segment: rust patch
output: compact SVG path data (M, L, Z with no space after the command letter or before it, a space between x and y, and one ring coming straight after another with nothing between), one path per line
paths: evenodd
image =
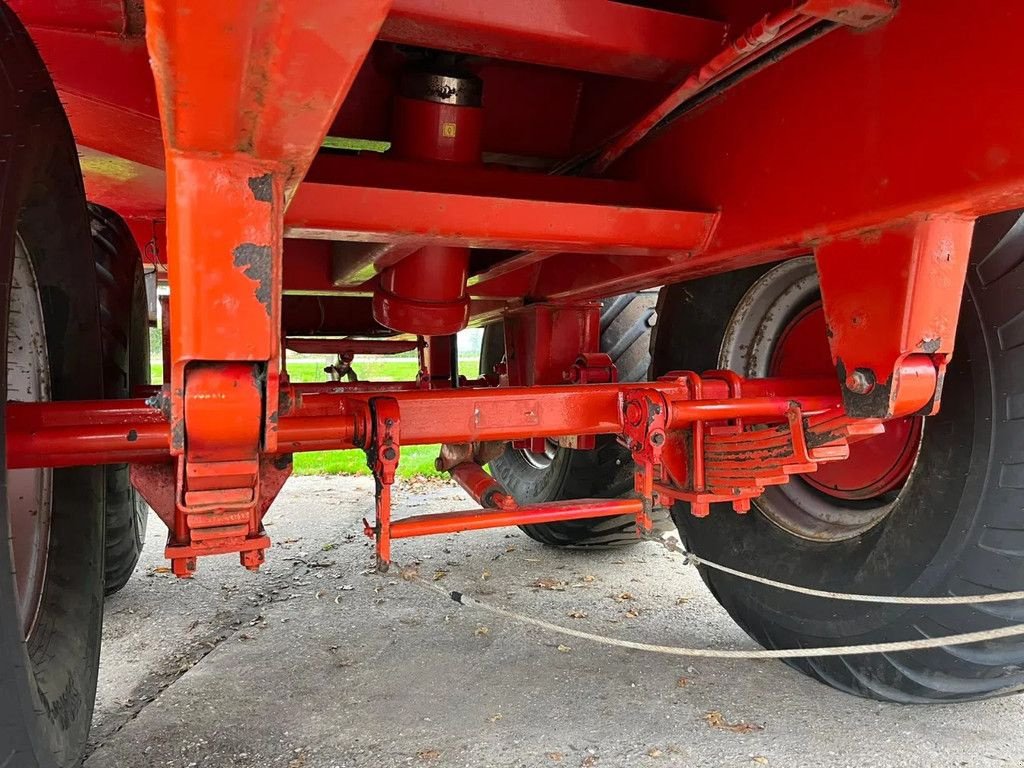
M144 0L126 0L124 7L124 35L130 38L139 38L144 36L145 32L145 23Z
M255 293L257 300L264 306L269 316L271 298L272 250L271 246L242 243L233 250L233 262L235 267L241 270L245 276L257 283Z
M180 449L184 448L185 438L184 420L175 420L171 426L171 438L172 446L176 449Z
M248 178L248 185L255 199L268 204L272 202L273 184L273 177L271 173L261 175Z

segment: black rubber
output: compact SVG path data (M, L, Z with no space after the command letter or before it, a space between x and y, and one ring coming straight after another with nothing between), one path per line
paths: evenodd
M30 256L39 283L51 377L51 394L54 400L97 399L103 396L95 275L82 179L73 137L52 82L28 35L12 12L0 2L0 216L0 318L7 322L15 237L20 235ZM98 669L103 603L103 471L89 467L54 470L49 556L38 617L26 643L16 618L6 474L0 493L0 657L0 765L22 768L51 768L77 765L89 731ZM7 360L7 328L0 335L0 354ZM6 376L0 392L6 400ZM0 453L6 443L0 434Z
M629 494L633 485L633 464L628 451L618 444L612 436L599 436L595 450L588 451L557 449L549 467L541 469L530 464L521 451L510 449L489 464L492 473L521 504L584 498L615 498ZM634 381L646 378L649 365L649 334L654 321L657 291L625 294L603 302L601 321L601 347L614 361L621 381ZM631 515L547 523L520 527L528 536L542 543L557 546L587 547L631 544L637 542L635 520ZM481 358L481 372L489 372L504 354L503 327L498 324L485 327Z
M815 543L788 534L755 511L742 517L726 505L717 505L707 519L694 518L681 503L672 511L680 532L694 552L709 559L778 580L831 590L900 595L976 594L1024 589L1024 338L1024 219L1019 211L978 220L953 362L946 377L940 414L926 420L919 459L892 511L883 521L859 537L836 543ZM701 573L718 600L751 636L768 648L780 648L884 642L990 629L1024 621L1024 607L1016 603L935 607L876 606L823 600L762 587L712 570ZM862 696L893 702L947 702L983 698L1024 689L1024 639L1014 638L986 643L889 655L879 654L791 661L792 666L836 688ZM703 370L716 367L723 328L749 285L768 268L759 267L664 288L659 304L659 322L652 343L654 373L676 369Z
M89 210L95 258L103 348L104 394L107 399L130 398L135 387L150 382L148 311L142 258L135 240L124 221L112 210L90 203ZM106 465L105 594L109 596L123 588L129 580L142 551L149 508L131 484L128 464Z

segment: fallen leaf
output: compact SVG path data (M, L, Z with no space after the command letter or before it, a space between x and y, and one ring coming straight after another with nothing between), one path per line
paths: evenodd
M640 614L640 608L631 608L626 611L624 615L629 618L637 618Z
M433 580L436 581L443 579L447 575L447 571L437 569L433 575Z
M557 650L560 652L567 653L571 651L571 647L561 644L557 645Z
M687 687L691 683L688 677L682 676L677 680L676 687L681 688Z
M588 618L588 614L584 611L580 610L574 610L567 613L568 617L575 619L584 619Z
M474 635L479 636L484 636L488 635L490 630L487 626L480 626L474 631Z
M581 768L591 768L596 765L599 759L596 755L590 754L583 759L580 764Z
M152 572L161 574L170 573L171 569L165 566L159 566L154 568Z
M545 755L549 758L547 759L557 762L561 761L564 757L564 754L559 752L549 752Z
M532 585L533 587L543 589L554 591L564 591L566 585L564 581L549 578L547 579L537 579Z
M624 602L629 601L634 599L633 595L628 592L623 592L615 594L611 597L617 602Z
M764 726L742 721L731 722L727 721L722 713L717 710L712 710L705 714L704 718L708 725L711 727L736 733L745 734L764 730Z
M282 540L281 544L286 544L295 543L301 540L301 536L297 538L287 538Z
M433 749L426 749L418 752L417 757L421 760L425 761L429 761L437 759L441 755L440 751Z
M495 713L495 714L487 718L487 721L493 723L500 721L504 716L500 713Z
M582 581L589 583L595 581L595 576L588 574L582 576Z
M675 602L676 605L679 606L687 604L692 599L689 597L678 597Z
M484 570L481 575L481 579L484 580L489 580L491 577L491 572L488 570Z
M766 765L770 763L767 757L760 755L756 755L751 758L754 763L761 765Z
M653 747L646 752L649 757L656 758L662 756L663 752L659 748Z
M336 546L336 544L334 543L328 543L324 545L323 544L322 551L329 551L333 550Z

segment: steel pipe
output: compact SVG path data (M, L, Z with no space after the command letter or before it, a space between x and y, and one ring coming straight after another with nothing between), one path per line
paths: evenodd
M283 409L278 424L278 453L355 448L354 435L366 401L378 395L395 399L401 409L401 445L471 442L571 435L615 434L620 432L620 394L629 389L646 388L663 393L669 403L669 428L677 428L697 420L710 421L734 418L780 418L796 402L809 414L841 405L837 381L828 379L767 379L744 381L741 398L730 399L727 382L706 378L702 385L703 400L693 400L683 378L631 384L615 384L395 391L350 391L338 384L314 393L302 386L281 388L288 408ZM7 464L9 468L44 466L60 467L109 463L161 461L169 456L171 428L162 411L144 399L7 404Z
M390 538L395 539L508 526L526 525L567 520L637 514L643 510L643 502L636 499L586 499L573 501L558 501L496 510L486 509L414 516L392 521L390 525Z

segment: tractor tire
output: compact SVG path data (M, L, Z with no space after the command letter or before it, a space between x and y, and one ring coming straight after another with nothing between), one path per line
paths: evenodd
M585 498L618 498L630 493L633 487L633 463L628 451L617 443L613 435L600 435L594 450L585 451L560 448L550 440L543 454L510 449L489 463L491 473L522 504ZM611 357L617 368L620 382L646 379L649 366L649 336L656 317L655 308L657 292L649 291L622 295L603 301L601 320L601 349ZM520 526L528 536L544 544L562 547L604 547L638 542L633 516L617 516ZM481 356L481 373L491 372L504 355L503 325L495 324L485 328Z
M0 315L6 326L0 337L7 370L0 401L90 400L104 397L95 272L83 184L75 143L58 95L34 45L14 13L0 2L0 169ZM97 679L103 608L104 471L99 466L61 469L0 469L4 489L0 496L0 714L0 764L22 768L67 768L78 765L90 728ZM1 468L6 467L6 441L0 433ZM6 415L0 427L6 433Z
M134 238L124 222L114 211L91 203L89 207L91 229L94 247L103 346L104 394L106 399L122 399L131 397L135 386L150 383L148 311L142 258ZM128 464L106 465L105 595L109 596L121 590L132 575L143 548L149 507L131 484Z
M946 376L940 413L923 420L914 458L900 486L874 498L847 502L832 495L811 476L795 478L758 498L751 513L737 516L727 504L715 505L710 516L699 520L681 503L672 512L687 546L698 556L772 579L831 591L920 596L962 595L1024 590L1024 427L1024 211L983 217L977 223L960 315L955 354ZM652 343L654 371L704 370L727 366L747 375L746 362L770 358L776 330L816 300L817 278L813 263L796 259L771 267L757 267L664 288L659 303L659 323ZM939 606L891 606L824 600L754 584L720 572L702 569L702 576L716 598L748 634L767 648L792 648L887 642L993 629L1022 621L1024 611L1018 603ZM1024 637L901 653L814 658L789 661L791 666L841 691L889 702L924 703L981 699L1024 689Z

